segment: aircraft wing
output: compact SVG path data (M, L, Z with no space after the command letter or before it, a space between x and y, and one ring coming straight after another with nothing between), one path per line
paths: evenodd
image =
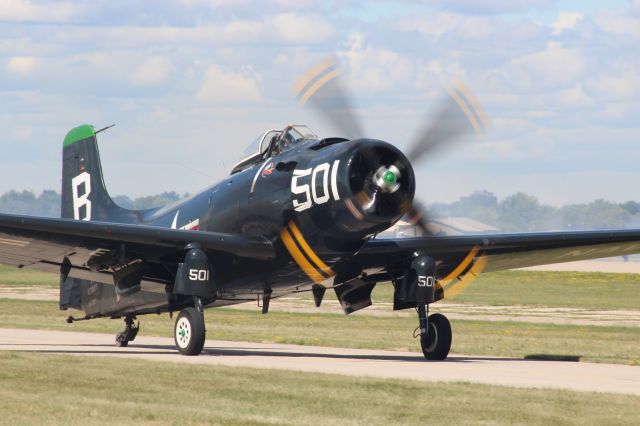
M77 221L68 219L46 218L16 215L0 214L0 263L32 268L52 272L59 272L65 256L69 258L75 271L71 275L76 277L105 282L112 281L111 275L100 271L100 264L105 263L123 263L137 259L149 259L167 262L176 261L187 243L199 243L205 251L226 255L255 259L269 259L275 257L275 251L270 241L260 238L250 238L238 235L200 231L179 230L148 226L99 222Z
M355 259L366 268L382 268L388 272L398 267L414 252L420 250L434 258L438 264L437 272L438 278L447 281L461 277L470 270L475 273L495 271L556 263L626 255L640 253L640 230L614 230L608 231L562 232L451 236L429 236L413 238L373 239L366 243Z

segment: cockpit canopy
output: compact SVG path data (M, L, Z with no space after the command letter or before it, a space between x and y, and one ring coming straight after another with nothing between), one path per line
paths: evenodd
M306 125L290 125L281 130L271 129L265 132L252 141L243 152L243 157L232 169L231 174L236 173L260 161L265 158L274 156L287 151L293 148L301 142L307 140L317 140L318 136Z

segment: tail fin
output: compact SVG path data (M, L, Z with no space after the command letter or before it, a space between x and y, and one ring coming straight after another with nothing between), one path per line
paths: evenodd
M141 221L142 212L129 210L120 207L113 202L106 189L103 178L95 130L93 126L83 125L70 130L64 139L63 147L62 190L61 217L88 221L92 220L125 223L136 223Z

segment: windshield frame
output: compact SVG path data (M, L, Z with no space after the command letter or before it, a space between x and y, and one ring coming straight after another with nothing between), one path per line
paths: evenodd
M306 125L299 125L293 124L286 127L282 132L279 138L279 152L282 153L294 149L297 145L306 140L317 140L318 136Z
M268 146L272 137L273 136L269 137L269 141L265 144L267 137L274 133L280 136L284 130L281 129L269 129L251 141L245 148L242 153L242 159L238 162L241 162L258 154L264 153L268 148ZM257 146L257 150L253 149Z

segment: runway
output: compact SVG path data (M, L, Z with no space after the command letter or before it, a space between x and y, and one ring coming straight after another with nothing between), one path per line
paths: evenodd
M258 343L207 340L203 353L196 357L179 356L171 338L139 336L126 348L114 347L114 336L106 334L0 328L0 350L90 356L132 357L158 361L211 365L291 370L315 373L328 373L352 376L451 382L468 382L532 388L549 388L640 395L640 367L633 366L571 362L539 361L453 354L446 362L426 362L419 353L361 349L351 349Z

